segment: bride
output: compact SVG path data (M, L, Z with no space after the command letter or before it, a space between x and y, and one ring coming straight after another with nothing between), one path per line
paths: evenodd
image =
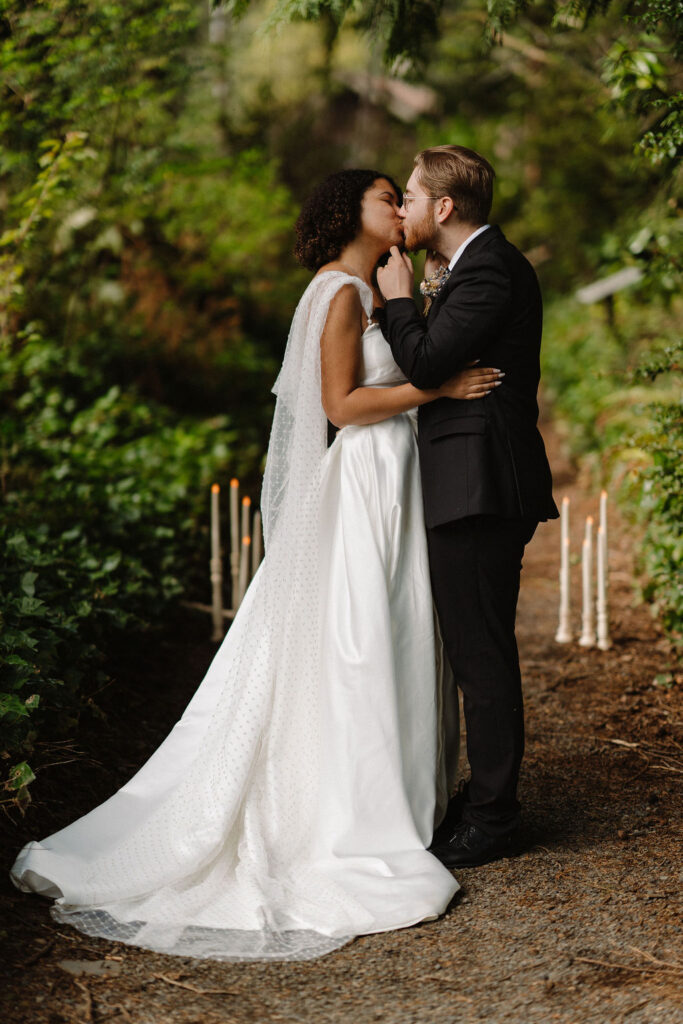
M299 215L296 255L315 274L295 312L280 375L262 495L266 556L226 637L179 723L138 773L117 794L61 831L20 851L11 874L16 887L54 898L53 917L84 932L167 953L228 960L308 959L338 948L357 935L405 927L443 913L459 885L427 848L452 786L458 722L446 720L444 688L452 685L442 666L432 607L412 409L440 397L479 397L493 386L495 371L468 369L437 391L419 391L404 381L376 320L382 300L373 281L377 262L392 244L401 244L400 195L391 179L374 171L349 170L333 175L314 192ZM327 448L327 416L339 430Z

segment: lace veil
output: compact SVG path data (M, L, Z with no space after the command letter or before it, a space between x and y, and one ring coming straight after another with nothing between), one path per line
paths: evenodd
M265 544L267 550L274 539L276 522L283 511L281 528L285 530L290 541L296 529L315 531L309 516L319 513L315 498L319 469L327 447L326 419L321 402L320 342L331 300L343 285L353 283L358 289L367 317L371 316L373 305L372 291L364 282L341 272L327 272L313 279L302 297L294 316L282 366L273 390L277 398L269 445L261 499ZM305 512L308 501L312 503L310 510Z

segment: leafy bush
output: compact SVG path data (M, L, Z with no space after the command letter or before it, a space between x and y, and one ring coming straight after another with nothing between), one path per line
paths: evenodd
M626 513L643 524L644 535L640 558L645 577L644 592L676 643L683 645L683 414L680 378L683 350L678 331L682 303L656 302L644 305L635 297L618 296L615 329L598 311L582 308L570 299L554 303L548 311L544 344L544 382L563 431L573 452L583 456L598 455L602 485L611 480L623 482L620 492Z
M235 433L227 416L201 421L179 418L170 410L114 385L100 395L82 365L32 326L14 352L0 350L0 389L3 501L0 505L0 541L4 555L0 569L0 733L5 756L29 753L37 731L49 718L51 735L72 726L79 708L101 681L102 656L121 629L141 628L162 617L170 602L193 584L198 552L206 548L205 527L209 484L219 475L253 472L260 456L260 446L235 448ZM31 778L27 766L14 766L9 786L20 790Z
M653 603L665 625L683 647L683 405L679 393L678 400L670 404L659 402L650 403L646 408L650 421L649 430L636 439L650 457L651 462L643 473L640 498L640 514L646 525L646 534L641 556L647 577L644 593ZM654 380L662 375L680 373L683 363L683 342L679 339L676 343L649 354L636 371L636 377Z

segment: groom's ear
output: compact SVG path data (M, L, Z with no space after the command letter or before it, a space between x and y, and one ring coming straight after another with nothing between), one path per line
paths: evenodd
M449 196L444 196L440 198L436 207L436 216L439 223L443 223L450 218L456 209L453 199Z

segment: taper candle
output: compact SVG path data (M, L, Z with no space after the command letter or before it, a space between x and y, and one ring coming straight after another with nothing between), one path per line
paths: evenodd
M607 594L608 575L607 570L607 556L606 535L601 524L598 529L597 535L597 645L602 650L610 649Z
M233 478L230 482L230 522L231 540L230 557L231 579L231 602L233 609L236 609L239 585L240 543L239 502L239 479Z
M563 643L569 642L572 638L570 626L570 596L569 587L570 583L569 564L569 497L565 496L562 500L560 513L561 523L561 552L559 580L560 590L559 624L555 637L556 642Z
M247 589L249 581L250 553L251 539L249 535L243 535L242 540L239 579L238 602L235 611L241 604Z
M608 538L607 515L607 500L608 498L607 491L603 489L600 496L599 521L599 525L603 532L604 536L605 560L605 576L606 586L609 587L609 575L607 571L608 561Z
M592 537L593 519L590 515L586 520L586 528L582 548L582 589L583 593L582 632L579 641L580 645L586 647L593 646L596 639L594 625L592 583Z
M242 499L241 530L241 535L242 539L246 536L251 536L250 521L250 513L251 501L250 497L246 496Z
M220 641L223 637L222 592L222 569L220 539L220 486L215 482L211 488L211 543L210 576L212 588L212 612L213 632L212 637L213 641Z

